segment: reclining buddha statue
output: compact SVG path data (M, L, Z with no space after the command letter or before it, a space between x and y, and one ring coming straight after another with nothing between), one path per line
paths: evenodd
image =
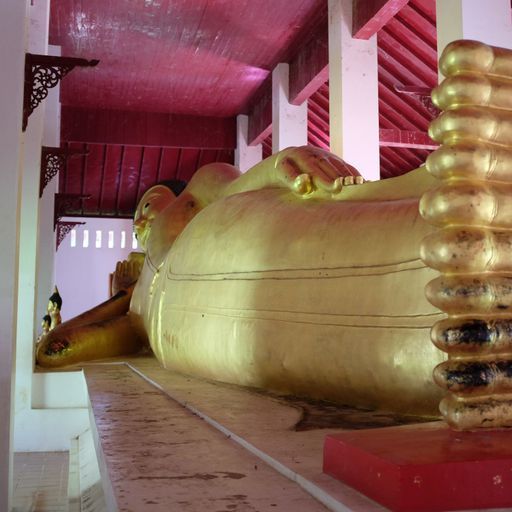
M482 310L486 276L492 269L500 272L487 295L501 293L507 267L508 234L512 193L507 177L512 130L507 109L512 108L512 53L474 42L454 42L445 50L440 66L447 79L433 92L433 100L446 112L432 124L431 136L442 144L424 166L401 177L366 183L355 169L330 153L311 147L289 148L271 156L243 174L229 164L214 163L199 169L179 196L163 185L152 186L143 196L135 212L134 229L146 256L137 283L124 289L107 302L51 331L38 346L37 363L51 367L134 352L148 342L163 367L203 378L352 405L411 414L437 415L440 401L447 392L440 410L451 425L457 428L482 427L482 414L493 409L483 426L512 426L512 415L502 413L507 404L505 376L496 384L491 382L498 358L507 373L506 355L512 334L497 326L501 355L497 358L489 347L482 352L477 338L507 312L498 305ZM474 386L470 381L486 365L491 367L486 385ZM127 263L119 264L117 272L125 272ZM493 234L487 224L502 230Z

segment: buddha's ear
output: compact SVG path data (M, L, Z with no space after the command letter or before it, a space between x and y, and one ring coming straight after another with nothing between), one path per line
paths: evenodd
M134 215L134 221L143 216L147 213L148 209L151 209L153 214L158 213L175 200L176 196L170 188L164 185L158 184L150 188L144 193L139 202Z

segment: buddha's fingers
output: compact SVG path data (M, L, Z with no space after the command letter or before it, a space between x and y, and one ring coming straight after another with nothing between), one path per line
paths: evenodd
M488 180L508 182L512 182L512 174L510 170L512 166L512 148L502 147L484 143L471 143L464 140L457 143L444 145L429 155L426 163L428 171L438 179L446 179L462 177L479 180Z
M441 387L453 393L463 393L467 396L486 396L501 393L512 393L512 361L507 359L499 359L501 360L479 361L449 360L437 366L434 371L434 381Z
M460 141L464 142L481 143L489 143L511 147L512 135L512 111L493 109L477 106L469 106L443 112L438 118L431 123L429 130L429 134L432 139L442 144L454 144Z
M443 274L427 284L425 290L427 299L435 306L450 315L482 315L495 317L510 315L512 310L512 273L503 274L493 273L488 275L483 273L481 274Z
M296 194L303 196L309 194L313 191L313 183L310 175L305 173L299 175L294 179L293 184L291 188Z
M512 353L512 318L477 318L460 316L452 318L443 319L435 324L431 332L432 341L437 347L451 355L466 358L475 355L496 355L501 357Z
M450 43L445 49L440 59L439 67L444 76L447 77L466 71L508 77L512 76L512 51L506 49L490 46L480 42L468 40L461 40Z
M348 176L361 177L357 169L351 165L342 160L337 158L331 157L330 161L337 169L340 176Z
M448 226L443 229L434 232L423 239L420 251L421 258L428 266L440 272L450 273L508 272L510 268L510 253L512 246L512 230L496 230L480 226Z
M512 427L512 393L469 398L457 396L456 394L450 394L440 402L440 410L448 424L453 428L459 430L473 430L481 428L495 428Z
M420 201L420 210L424 220L441 229L424 238L421 249L421 257L428 266L439 271L441 275L426 285L426 298L449 317L435 324L431 331L431 338L435 345L448 354L448 359L434 370L434 381L449 393L440 406L442 414L451 426L458 429L491 428L512 426L512 266L510 262L512 243L512 176L510 172L512 161L512 52L471 41L459 41L449 45L442 56L440 66L447 79L433 91L433 100L444 111L430 126L429 135L443 145L427 159L427 170L441 182L438 186L426 192Z
M316 191L332 193L341 190L341 185L337 175L332 172L329 175L325 169L316 161L309 162L308 172L300 172L292 162L285 159L281 164L283 169L285 182L289 183L292 182L291 189L296 193L303 196L311 194Z
M512 184L495 182L466 180L444 180L441 185L426 192L420 201L420 211L425 220L434 225L441 227L449 225L484 225L489 228L512 228Z
M478 105L484 107L509 110L512 109L512 79L506 78L466 73L462 73L446 79L432 91L432 99L435 105L444 110L452 109L458 107Z

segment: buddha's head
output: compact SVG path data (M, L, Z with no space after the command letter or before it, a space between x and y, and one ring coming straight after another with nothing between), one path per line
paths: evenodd
M134 219L134 230L140 247L144 250L146 250L148 239L154 219L158 216L158 214L177 198L168 186L158 184L152 187L145 192L140 201L135 212Z
M51 318L49 314L43 316L41 324L42 330L44 334L48 333L50 329L51 323Z
M49 313L59 313L62 307L62 299L58 290L57 286L55 286L52 294L49 298L47 309L48 314Z

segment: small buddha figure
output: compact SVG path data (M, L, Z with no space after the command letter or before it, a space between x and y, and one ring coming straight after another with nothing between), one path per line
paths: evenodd
M36 344L37 345L43 340L45 336L49 333L51 324L51 319L50 315L46 314L42 318L41 326L42 330L41 334L39 335L37 339Z
M46 335L50 331L51 321L51 316L47 314L43 316L41 324L42 330L42 336Z
M62 307L62 299L59 293L57 286L55 286L52 295L50 296L47 308L48 315L51 320L49 330L52 330L59 325L62 321L60 312Z

